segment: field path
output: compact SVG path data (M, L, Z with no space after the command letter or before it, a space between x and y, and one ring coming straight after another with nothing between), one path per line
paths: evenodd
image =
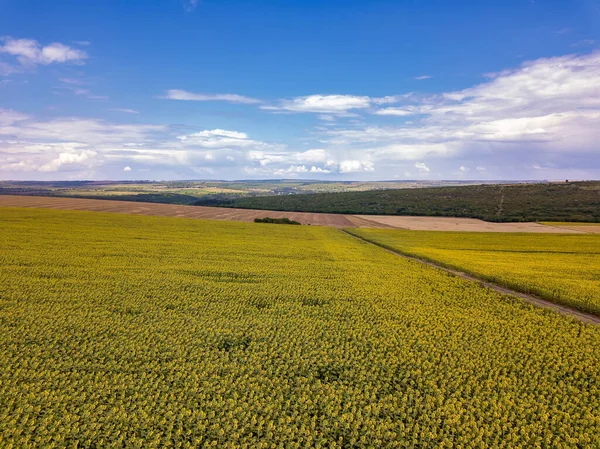
M434 262L413 256L409 256L398 251L393 250L385 246L354 234L346 230L342 229L341 231L353 237L362 241L379 247L384 250L401 257L411 260L419 262L425 265L439 269L456 276L479 284L503 294L519 297L527 302L536 306L553 310L565 315L573 317L583 322L596 325L600 324L600 317L548 301L533 295L524 293L504 287L494 283L478 278L474 276L458 270L448 268Z

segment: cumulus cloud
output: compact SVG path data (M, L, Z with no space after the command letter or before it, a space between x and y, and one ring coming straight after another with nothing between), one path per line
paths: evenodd
M194 93L183 90L175 89L171 89L166 92L164 99L191 101L220 101L245 104L254 104L261 103L260 100L236 94L214 94Z
M80 166L83 164L87 166L93 165L95 164L94 157L98 154L94 151L89 150L85 150L81 152L62 152L54 159L45 164L42 165L37 169L41 172L54 172L65 166Z
M89 57L84 51L70 47L64 44L56 42L43 46L38 41L31 39L16 39L8 36L0 38L2 44L0 47L0 53L2 53L14 56L23 65L28 66L70 62L77 63L82 63Z
M357 110L366 110L376 105L392 103L398 102L400 97L395 96L377 97L346 95L325 95L315 94L313 95L303 96L290 99L281 99L278 104L272 105L262 105L261 109L278 112L301 113L317 113L322 120L332 120L335 115L352 115Z
M127 166L123 168L123 171L126 172L130 172L132 170L131 167Z
M331 173L331 170L330 170L315 166L312 166L310 170L311 173L322 173L324 174Z
M351 160L344 160L339 163L339 173L371 172L375 170L373 163L369 161Z
M418 162L414 165L420 172L425 173L426 173L430 172L430 168L423 162Z

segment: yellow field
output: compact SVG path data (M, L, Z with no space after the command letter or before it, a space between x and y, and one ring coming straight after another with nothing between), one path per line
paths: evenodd
M0 208L0 447L66 447L373 448L594 447L600 434L600 327L587 325L396 256L332 228L209 221L71 211Z
M357 229L350 232L366 239L406 254L428 259L526 293L532 293L552 301L600 316L600 235L586 234L498 234L383 230Z

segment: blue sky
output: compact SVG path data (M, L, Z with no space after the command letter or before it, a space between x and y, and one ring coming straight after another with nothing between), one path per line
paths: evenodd
M0 0L0 179L260 179L287 178L364 180L387 179L600 179L600 0L472 2L424 1L264 1L180 0L76 1Z

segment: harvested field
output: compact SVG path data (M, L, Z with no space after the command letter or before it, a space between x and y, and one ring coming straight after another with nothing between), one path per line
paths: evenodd
M581 223L559 222L544 222L542 224L560 229L572 230L580 232L595 234L600 234L600 223Z
M598 228L596 232L600 232L600 226L575 226L577 227L547 226L536 223L491 223L476 219L439 217L352 215L243 209L200 206L191 206L167 204L55 197L0 195L0 206L11 207L27 207L66 210L80 210L156 216L163 216L218 220L251 222L256 218L270 217L275 218L286 217L304 224L343 228L362 228L483 232L569 233L588 233L587 228Z
M446 231L477 232L515 232L538 233L581 233L586 232L580 227L575 227L571 228L546 226L538 223L524 222L526 223L498 223L486 222L481 220L468 218L434 217L402 216L384 216L368 215L366 216L356 216L362 219L382 225L386 225L392 228L411 230ZM365 228L370 226L360 226Z
M65 210L82 210L100 212L108 212L143 215L193 218L215 220L240 221L250 222L257 218L271 217L276 218L286 217L304 224L317 225L340 228L357 226L348 217L338 214L308 213L286 212L195 206L189 206L165 204L132 202L105 200L33 196L16 196L0 195L0 206L43 208ZM373 227L386 227L385 224Z

